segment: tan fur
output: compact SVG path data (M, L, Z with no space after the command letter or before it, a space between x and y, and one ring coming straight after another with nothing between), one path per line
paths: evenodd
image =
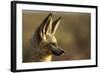
M42 57L41 61L44 62L50 62L52 59L52 54L48 54L50 55L44 56Z
M42 23L36 30L35 34L33 35L32 42L32 48L33 52L31 56L34 56L35 60L34 58L35 61L48 62L52 60L52 58L53 54L57 55L58 54L62 54L63 51L60 49L58 49L57 42L57 41L54 35L57 28L60 22L61 18L60 16L56 21L52 22L52 14L50 13Z

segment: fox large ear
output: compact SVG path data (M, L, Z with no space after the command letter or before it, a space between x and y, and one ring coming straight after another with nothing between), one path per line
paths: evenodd
M52 25L52 29L51 33L54 35L61 21L61 17L60 17L55 21L54 21Z
M42 23L39 28L39 32L42 38L45 34L46 34L46 33L51 31L51 26L52 28L51 24L52 26L52 14L50 13L45 19Z
M46 23L45 30L45 34L50 33L51 33L52 27L52 14L50 13Z

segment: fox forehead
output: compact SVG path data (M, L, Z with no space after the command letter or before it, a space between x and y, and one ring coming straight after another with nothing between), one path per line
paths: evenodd
M49 43L57 43L57 41L55 37L51 34L46 34L43 38L41 42L39 44L40 47L42 48Z
M56 36L54 36L51 34L46 34L45 37L47 39L44 39L48 42L58 43L57 42L57 41L55 37Z

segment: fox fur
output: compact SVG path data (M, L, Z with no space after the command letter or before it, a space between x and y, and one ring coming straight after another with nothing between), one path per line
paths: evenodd
M53 54L54 55L59 56L65 52L60 48L58 46L57 41L55 35L55 33L60 23L61 19L61 17L60 17L55 21L53 22L52 16L51 12L44 20L36 30L34 33L32 40L32 44L31 42L32 46L32 50L34 54L35 60L38 62L45 62L52 61Z

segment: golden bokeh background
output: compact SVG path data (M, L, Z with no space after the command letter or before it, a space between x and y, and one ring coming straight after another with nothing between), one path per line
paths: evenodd
M53 20L56 20L60 15L62 19L60 24L56 32L55 36L58 42L58 45L63 48L65 52L64 55L60 56L53 56L53 61L59 61L76 60L81 60L90 59L91 57L91 51L90 42L91 44L90 38L91 28L90 30L91 25L90 21L91 17L91 14L89 13L85 13L69 12L55 12L49 11L51 12L47 11L35 11L27 10L23 10L22 13L22 21L23 37L23 50L22 48L23 54L23 62L32 62L33 60L28 61L27 59L28 55L27 57L28 54L32 54L32 51L29 51L30 45L30 41L32 37L32 32L33 34L36 29L48 15L50 13L54 14L53 15Z

